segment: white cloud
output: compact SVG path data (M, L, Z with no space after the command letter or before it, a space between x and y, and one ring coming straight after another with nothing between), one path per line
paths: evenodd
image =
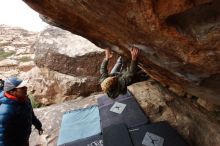
M32 9L21 0L0 0L0 24L5 24L5 25L21 27L28 30L35 31L39 31L45 28L46 25L47 27L47 24L42 21L39 17L39 14Z

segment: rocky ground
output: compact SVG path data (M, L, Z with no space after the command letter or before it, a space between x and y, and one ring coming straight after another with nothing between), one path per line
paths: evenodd
M219 127L220 122L216 115L211 112L208 112L203 108L199 106L195 103L195 99L190 97L186 98L183 97L181 98L173 93L162 86L157 82L151 79L150 80L134 84L128 87L129 89L152 122L164 121L168 121L173 127L175 127L182 136L189 144L191 146L219 146L220 141L219 137L220 125ZM96 95L92 95L86 98L80 98L60 104L53 105L35 110L36 115L39 117L43 124L44 130L44 134L39 137L36 130L32 133L30 141L31 141L31 145L46 146L52 146L56 145L57 140L63 112L68 111L74 109L86 107L93 104L97 104L97 99L104 94L100 94ZM212 137L212 139L209 138Z
M17 75L21 73L21 72L25 72L29 70L34 66L35 66L33 60L35 55L33 53L32 46L36 40L38 35L38 33L30 32L23 29L17 28L12 28L4 25L0 25L0 77L2 78L6 78L3 76Z

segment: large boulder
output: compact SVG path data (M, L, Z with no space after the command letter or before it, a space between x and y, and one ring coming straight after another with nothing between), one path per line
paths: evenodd
M166 85L171 86L177 90L183 90L196 96L204 98L216 104L220 104L220 91L218 88L220 84L220 76L219 72L220 64L220 41L219 28L220 16L220 0L197 0L193 1L185 0L159 0L155 1L149 0L142 1L134 0L121 0L113 1L111 0L81 1L58 0L54 1L43 0L39 1L27 0L22 0L42 15L41 17L50 24L58 26L71 32L83 36L99 46L110 46L115 52L129 58L129 46L138 46L141 50L140 61L139 65L153 78Z
M93 44L87 40L79 36L73 34L67 31L51 26L44 30L39 36L32 48L35 52L35 62L38 67L34 68L29 72L22 75L22 78L29 77L30 81L29 91L34 95L39 102L45 104L58 103L65 100L70 99L76 98L78 96L87 96L92 93L100 91L99 80L100 73L99 72L101 63L104 58L104 51ZM111 69L116 59L117 55L116 54L109 64L109 70Z
M76 77L60 73L46 68L42 68L34 67L29 71L25 73L20 74L20 78L27 80L28 80L28 85L27 83L28 91L29 93L35 102L44 105L50 105L56 103L60 103L66 100L75 99L81 96L85 97L91 94L92 93L100 91L100 87L98 83L97 82L97 78L91 76L89 77Z
M87 40L79 36L73 34L67 31L54 27L49 27L40 34L40 36L33 46L33 48L35 51L35 62L38 67L44 67L66 74L76 76L91 76L96 77L99 75L99 71L100 65L104 57L103 50L99 48Z

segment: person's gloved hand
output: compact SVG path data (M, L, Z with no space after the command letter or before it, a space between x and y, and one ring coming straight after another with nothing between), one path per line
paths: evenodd
M39 136L40 135L44 134L43 133L43 130L41 126L40 128L37 128Z

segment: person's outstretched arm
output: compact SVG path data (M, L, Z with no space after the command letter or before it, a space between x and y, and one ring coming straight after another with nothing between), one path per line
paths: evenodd
M100 78L100 82L101 82L106 78L108 77L108 69L107 68L109 59L111 59L113 55L108 47L105 51L105 57L101 65L100 70L101 77Z
M42 125L40 121L35 115L33 109L32 111L32 123L38 131L38 132L40 136L43 132Z
M127 71L123 73L122 77L121 78L121 82L123 82L122 85L127 86L131 84L132 83L132 79L135 73L136 73L137 65L137 61L139 54L139 49L134 47L133 46L130 52L131 52L131 63Z

